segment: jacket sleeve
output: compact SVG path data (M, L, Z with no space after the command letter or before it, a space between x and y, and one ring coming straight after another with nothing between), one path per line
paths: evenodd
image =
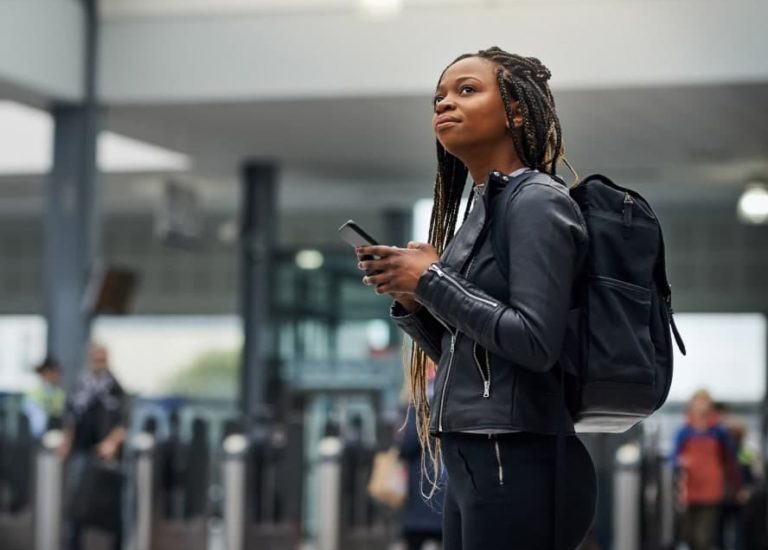
M501 222L507 235L509 303L502 303L471 283L454 269L436 261L419 280L415 293L418 300L447 323L465 334L493 354L535 372L548 371L560 357L566 328L573 283L586 255L587 231L580 212L565 188L551 184L532 183L523 185L507 202Z
M390 316L397 326L412 338L427 354L430 359L438 364L441 354L441 344L442 336L446 329L439 321L437 321L427 308L421 307L413 313L409 313L399 302L395 301L392 305L390 311Z

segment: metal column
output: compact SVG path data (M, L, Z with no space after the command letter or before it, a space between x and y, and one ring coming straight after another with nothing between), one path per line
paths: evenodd
M267 396L276 397L269 392L268 387L276 378L276 363L274 355L274 333L272 311L274 252L277 230L276 178L277 172L274 165L266 163L248 163L243 166L242 176L241 261L241 312L243 320L244 342L241 370L241 412L250 420L261 417L267 410Z
M383 213L385 229L385 234L381 237L384 239L382 244L403 247L407 246L407 243L412 240L413 230L413 215L411 211L407 210L401 210L389 209Z
M627 443L618 449L616 453L613 492L613 550L639 550L641 546L641 494L642 488L640 468L641 462L641 446L636 443Z
M84 98L80 104L54 104L52 111L55 126L52 169L49 175L45 217L46 229L46 243L44 261L45 314L48 326L48 353L58 358L64 366L64 385L72 389L82 362L90 331L89 313L83 309L83 296L99 248L98 237L100 230L96 159L96 145L100 115L96 102L96 50L98 25L95 0L82 0L85 24Z
M37 454L36 463L35 520L35 550L54 550L60 547L62 519L62 465L56 452L63 440L62 432L55 430L46 433L42 439L40 449Z
M246 497L246 467L245 460L249 445L247 439L239 434L234 434L227 437L223 444L225 454L222 468L224 492L223 518L226 550L241 550L245 549Z
M319 443L318 453L320 462L318 466L317 538L316 545L317 550L339 550L341 541L341 464L342 442L338 437L325 437Z

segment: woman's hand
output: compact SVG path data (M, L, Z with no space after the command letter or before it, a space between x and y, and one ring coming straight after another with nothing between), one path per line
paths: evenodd
M408 310L414 304L405 304L396 295L412 295L422 274L427 270L430 265L439 259L437 252L429 243L410 242L407 248L402 248L386 246L374 246L358 247L356 251L359 261L358 267L368 274L363 278L363 283L370 286L374 286L376 294L389 294L402 303ZM379 259L362 259L374 256Z

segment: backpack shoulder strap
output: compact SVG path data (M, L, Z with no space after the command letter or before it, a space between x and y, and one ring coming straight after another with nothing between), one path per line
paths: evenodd
M529 170L512 179L498 194L494 199L492 209L492 213L490 218L491 230L491 241L492 249L498 265L505 278L508 278L508 256L507 237L506 232L501 229L501 225L495 221L503 218L508 203L524 183L532 182L538 179L543 182L550 180L550 176L534 170Z

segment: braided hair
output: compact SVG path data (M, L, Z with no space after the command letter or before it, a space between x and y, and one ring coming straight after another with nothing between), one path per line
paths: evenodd
M496 65L496 77L517 156L525 166L556 176L557 165L562 160L572 173L576 174L564 155L562 133L553 95L548 84L552 72L537 59L509 53L496 46L476 53L459 56L442 72L438 84L449 67L464 59L477 57L491 61ZM439 254L443 252L455 233L460 204L469 170L458 158L451 154L437 141L437 171L434 189L434 204L430 219L429 240ZM422 453L422 474L429 478L429 472L439 472L441 451L439 441L429 437L430 409L427 394L427 354L415 343L411 348L408 374L412 401L415 409L419 439L426 453ZM512 104L516 100L523 120L521 128L516 128L513 119ZM432 486L427 498L434 494L439 476L435 473L435 479L429 479ZM432 468L425 468L428 455Z

